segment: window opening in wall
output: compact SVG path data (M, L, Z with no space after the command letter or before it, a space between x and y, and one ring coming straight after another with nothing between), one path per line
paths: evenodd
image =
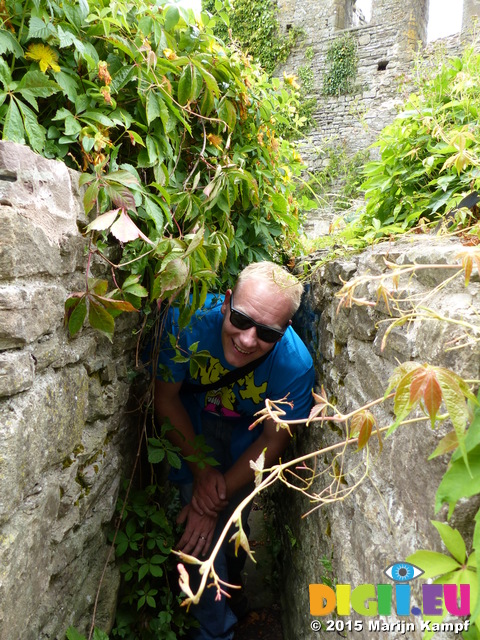
M429 15L427 31L427 41L429 42L457 33L461 31L463 3L458 0L454 1L450 0L429 0Z
M372 0L356 0L354 3L354 7L353 26L361 26L370 23L371 19L372 11Z
M387 67L389 62L388 60L382 60L378 62L377 69L378 71L382 71L386 70Z

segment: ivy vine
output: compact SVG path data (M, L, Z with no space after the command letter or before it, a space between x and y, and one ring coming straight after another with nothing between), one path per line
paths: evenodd
M330 45L326 53L327 69L323 81L323 94L326 96L336 96L348 94L353 92L357 75L358 60L357 53L357 43L353 36L349 34L344 34Z
M229 27L219 21L215 27L215 35L228 42L230 30L231 37L239 42L243 50L252 56L254 60L258 61L267 73L271 76L279 64L286 61L297 40L299 34L298 30L290 29L286 37L278 31L278 8L275 0L236 0L233 6L228 6ZM229 4L228 0L224 3L218 0L203 0L202 5L203 10L213 13Z

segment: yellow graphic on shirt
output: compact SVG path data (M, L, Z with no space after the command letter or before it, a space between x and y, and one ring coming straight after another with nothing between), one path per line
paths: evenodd
M250 400L255 404L261 404L264 399L262 396L266 391L268 383L266 381L258 386L255 383L253 370L244 377L238 380L230 386L207 392L205 399L205 410L219 414L232 417L240 415L237 410L237 399L233 391L234 384L238 385L238 394L244 400ZM228 371L221 364L217 358L210 357L207 368L199 368L199 379L202 384L208 384L220 380Z

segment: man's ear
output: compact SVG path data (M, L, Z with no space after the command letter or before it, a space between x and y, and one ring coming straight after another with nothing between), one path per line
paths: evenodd
M223 303L221 307L221 312L224 316L228 307L229 309L230 300L232 292L232 290L228 289L225 294L224 302Z

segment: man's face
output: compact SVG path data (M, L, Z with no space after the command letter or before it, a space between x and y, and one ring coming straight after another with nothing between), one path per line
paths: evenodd
M248 280L235 289L234 298L234 308L245 314L258 323L283 331L288 327L290 319L290 302L272 284L262 280ZM232 292L228 289L221 311L224 316L222 328L222 344L225 358L230 365L237 367L243 366L257 359L272 349L275 344L259 340L255 326L245 330L241 330L232 325L230 321L230 300Z

